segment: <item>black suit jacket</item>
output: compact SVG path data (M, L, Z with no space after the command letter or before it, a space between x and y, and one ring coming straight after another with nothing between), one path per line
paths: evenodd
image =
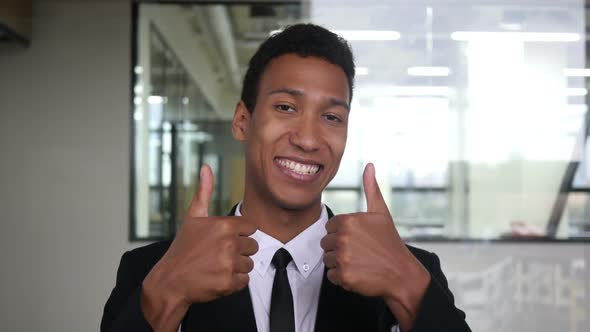
M116 284L105 306L101 324L101 332L144 331L152 331L142 312L140 305L141 283L148 273L164 254L172 241L162 241L127 252L122 256L117 275ZM327 278L325 269L320 292L315 332L342 331L363 331L388 332L397 321L381 298L366 297L345 290L331 283ZM441 269L438 257L434 254L408 245L410 250L431 274L431 281L428 287L419 313L412 331L416 332L437 331L450 331L454 332L471 331L465 321L465 314L455 307L453 296L448 288L447 281ZM182 322L182 331L216 331L220 332L233 331L256 332L256 324L249 289L247 287L235 293L206 303L192 304ZM330 216L334 215L328 210Z

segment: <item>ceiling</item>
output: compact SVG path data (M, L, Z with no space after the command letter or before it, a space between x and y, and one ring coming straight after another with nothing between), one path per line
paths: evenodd
M401 33L401 39L392 41L351 41L357 66L368 68L368 75L357 77L357 87L387 85L405 86L410 85L460 85L461 75L451 75L447 77L413 77L407 75L407 68L413 66L442 66L462 69L465 65L462 55L465 45L450 38L453 31L522 31L585 32L584 1L416 1L409 4L405 1L371 1L371 6L352 1L340 1L336 7L333 1L320 1L284 4L233 4L229 5L169 4L149 4L156 16L168 10L187 32L180 44L194 46L206 60L195 64L193 53L168 45L167 56L176 58L179 65L176 69L167 69L168 76L177 69L176 77L165 79L168 90L180 95L187 93L187 81L192 82L194 94L205 99L218 117L229 118L233 113L233 105L239 98L241 82L250 58L264 39L273 31L294 23L311 21L332 29L365 30L395 30ZM163 86L162 65L171 66L169 61L152 61L152 87ZM211 86L217 86L220 93L211 93ZM166 27L156 25L156 30L164 31ZM199 75L206 69L211 75Z

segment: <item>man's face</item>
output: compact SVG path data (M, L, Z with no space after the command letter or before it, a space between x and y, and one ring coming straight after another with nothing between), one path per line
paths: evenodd
M246 194L255 194L284 208L293 209L302 209L318 202L321 198L321 193L337 172L346 145L349 109L349 87L347 78L342 68L316 57L302 57L292 54L287 54L273 59L267 66L260 80L255 110L250 115L242 102L238 105L234 118L233 131L236 138L244 143L246 163Z

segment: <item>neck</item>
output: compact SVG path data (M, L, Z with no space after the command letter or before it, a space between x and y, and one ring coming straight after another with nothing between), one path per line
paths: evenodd
M240 213L249 220L257 224L258 229L278 240L285 244L302 232L319 219L322 211L321 201L319 199L308 206L300 209L291 209L283 207L275 203L270 203L266 200L262 200L258 197L254 195L245 195L241 207Z

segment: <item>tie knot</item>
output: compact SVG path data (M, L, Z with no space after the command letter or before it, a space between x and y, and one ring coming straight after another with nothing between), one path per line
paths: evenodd
M279 248L281 249L277 250L272 259L272 263L275 268L278 269L285 269L289 263L292 259L292 257L289 252L285 249L283 248Z

